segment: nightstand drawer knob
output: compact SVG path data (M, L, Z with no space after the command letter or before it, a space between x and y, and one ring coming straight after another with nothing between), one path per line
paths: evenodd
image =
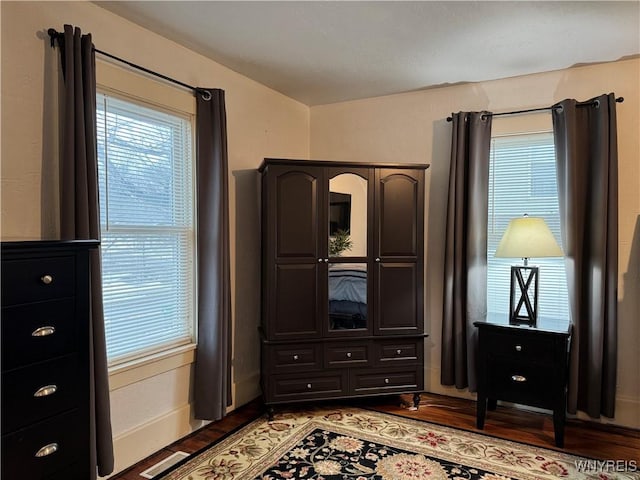
M56 443L51 443L47 445L46 445L41 448L36 452L35 457L45 457L50 455L54 453L58 450L58 444Z
M38 328L32 332L31 336L36 337L42 337L51 335L56 332L55 331L55 327L51 326L44 326Z
M293 360L297 360L299 359L299 355L295 354L294 356L293 354Z
M515 350L519 352L522 351L522 346L520 345L516 345L515 348Z
M43 276L42 276L40 280L41 280L43 284L48 285L52 283L53 281L53 276L48 274Z
M514 375L510 378L515 382L519 382L520 383L525 382L527 381L526 377L525 377L521 375Z
M37 398L42 397L44 397L52 395L57 392L57 386L55 385L48 385L40 388L32 395Z

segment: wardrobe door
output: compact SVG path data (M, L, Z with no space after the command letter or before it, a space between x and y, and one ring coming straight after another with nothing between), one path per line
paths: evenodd
M326 242L321 241L326 235L324 203L326 177L321 167L290 166L270 166L267 174L268 208L266 219L267 244L267 297L269 321L266 334L272 341L293 338L313 338L319 336L322 328L324 305L321 299L325 288L320 278L326 277Z
M424 224L424 171L409 169L385 169L376 169L376 224L374 269L376 290L375 333L383 335L400 334L417 334L423 332L423 298L424 280L423 276Z

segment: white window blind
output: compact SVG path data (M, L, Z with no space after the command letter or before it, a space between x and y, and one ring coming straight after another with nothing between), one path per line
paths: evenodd
M97 95L98 164L102 244L103 294L108 359L111 365L192 341L194 320L194 238L192 136L190 118L103 94Z
M547 133L517 135L492 138L490 156L488 230L488 313L509 316L510 268L511 264L522 264L522 259L495 258L495 251L510 220L526 213L530 216L543 217L561 246L559 206L558 202L553 134ZM540 266L539 281L539 318L563 320L558 326L569 321L568 300L564 258L534 258L529 263Z

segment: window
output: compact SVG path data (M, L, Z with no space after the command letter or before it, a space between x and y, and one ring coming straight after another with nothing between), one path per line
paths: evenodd
M492 137L490 157L488 230L488 312L507 316L509 311L510 273L510 266L518 261L517 259L495 258L495 251L510 220L525 213L544 218L559 244L561 239L553 133L546 133ZM568 302L564 258L535 258L530 263L540 265L538 317L569 319Z
M102 244L103 291L107 352L110 365L119 363L193 341L194 331L194 201L191 117L101 93L97 97L98 171Z

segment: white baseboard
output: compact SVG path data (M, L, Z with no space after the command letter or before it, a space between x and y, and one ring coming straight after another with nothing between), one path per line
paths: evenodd
M112 476L131 466L204 425L207 421L193 420L192 406L187 404L119 435L113 439L115 464Z

